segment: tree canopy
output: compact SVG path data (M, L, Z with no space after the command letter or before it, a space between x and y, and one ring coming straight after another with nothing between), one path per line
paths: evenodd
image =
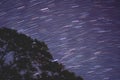
M15 30L10 29L6 28L0 28L0 80L83 80L80 76L76 76L74 73L67 70L66 70L62 64L54 60L48 49L47 45L43 42L36 39L33 39L25 35L26 34L19 33Z

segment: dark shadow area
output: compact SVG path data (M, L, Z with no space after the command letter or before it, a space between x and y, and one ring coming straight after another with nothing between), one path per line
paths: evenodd
M40 41L36 40L38 39L33 39L21 33L19 33L15 30L10 29L6 28L0 28L0 80L83 80L80 76L76 76L74 73L67 70L64 67L61 63L59 63L53 59L52 55L51 55L47 46L44 42Z

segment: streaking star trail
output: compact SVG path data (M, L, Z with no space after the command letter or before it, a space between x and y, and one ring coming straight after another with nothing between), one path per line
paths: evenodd
M120 27L119 29L120 21L120 2L117 0L13 0L0 0L0 27L6 27L18 30L18 32L20 32L30 36L33 38L37 38L37 39L45 41L49 47L50 51L53 55L56 61L63 63L66 67L68 69L75 72L78 75L82 75L84 79L85 80L119 80L120 76Z

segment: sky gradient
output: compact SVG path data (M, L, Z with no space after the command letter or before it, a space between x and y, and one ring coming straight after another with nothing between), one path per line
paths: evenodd
M118 0L0 0L0 27L6 27L18 30L18 32L20 32L32 37L32 38L36 38L40 40L45 41L48 46L50 50L50 51L56 60L64 64L66 67L68 69L75 72L77 75L81 75L84 79L85 80L119 80L120 78L120 1Z

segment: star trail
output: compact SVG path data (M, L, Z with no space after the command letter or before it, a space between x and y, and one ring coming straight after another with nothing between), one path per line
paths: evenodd
M49 48L56 61L63 63L66 67L68 69L75 72L77 75L81 75L84 79L85 80L119 80L120 76L120 27L119 29L120 21L120 1L118 0L0 0L0 27L6 27L18 30L18 32L23 33L34 38L36 38L40 40L45 41Z

